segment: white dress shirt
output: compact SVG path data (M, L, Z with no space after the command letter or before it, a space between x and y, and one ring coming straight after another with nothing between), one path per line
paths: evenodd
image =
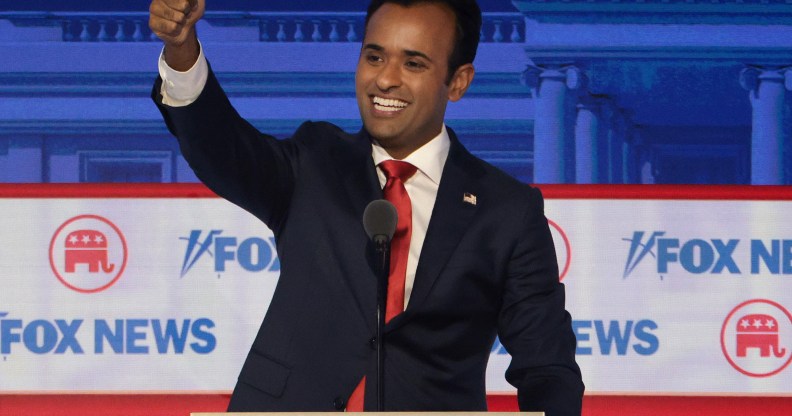
M440 134L402 160L419 168L416 173L404 183L412 205L412 231L406 271L404 305L406 309L413 288L418 262L435 202L442 173L450 148L450 139L444 124ZM161 52L158 65L160 75L163 80L161 91L163 98L163 104L175 107L188 105L197 99L204 87L208 76L208 65L201 47L198 60L189 70L182 72L174 70L167 65ZM376 141L372 146L372 157L376 166L382 161L394 159ZM377 172L380 185L384 188L387 178L378 166Z
M183 72L174 70L168 66L164 58L164 48L160 55L158 63L159 74L163 81L161 89L161 93L163 97L163 104L173 107L180 107L188 105L197 99L205 86L209 71L207 62L203 53L202 46L199 41L199 56L195 64L188 70Z

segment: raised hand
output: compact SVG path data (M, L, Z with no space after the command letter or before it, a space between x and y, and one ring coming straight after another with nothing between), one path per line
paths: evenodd
M172 69L183 71L189 69L197 59L199 52L195 24L203 16L205 9L205 0L152 0L150 7L149 27L165 44L165 60Z

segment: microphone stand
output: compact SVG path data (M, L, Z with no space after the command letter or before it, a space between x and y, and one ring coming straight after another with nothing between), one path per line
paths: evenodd
M377 411L383 412L385 408L384 379L384 363L385 359L384 332L390 257L390 241L396 229L398 218L398 212L392 203L384 199L380 199L370 202L366 207L363 214L363 226L372 243L377 254L377 261L379 267L375 265L377 277L377 314L376 333L375 338L377 361Z
M389 273L389 254L390 242L387 236L383 235L379 235L374 238L380 267L378 271L377 302L376 346L377 362L377 412L384 412L384 353L383 330L385 323L385 316L387 297L387 289Z

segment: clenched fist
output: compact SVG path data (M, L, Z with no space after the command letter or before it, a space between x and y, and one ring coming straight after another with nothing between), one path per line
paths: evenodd
M150 16L149 25L151 29L165 44L165 58L168 65L177 70L184 70L189 69L198 57L198 45L195 24L203 16L205 9L205 0L152 0L150 7Z

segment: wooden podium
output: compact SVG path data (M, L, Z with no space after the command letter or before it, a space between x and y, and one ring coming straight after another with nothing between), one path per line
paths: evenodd
M456 415L473 416L544 416L544 412L463 412L458 412L367 412L373 416L377 415L388 416L417 416L421 415L436 416L452 416ZM216 413L191 413L191 416L337 416L346 412L266 412L244 413Z

